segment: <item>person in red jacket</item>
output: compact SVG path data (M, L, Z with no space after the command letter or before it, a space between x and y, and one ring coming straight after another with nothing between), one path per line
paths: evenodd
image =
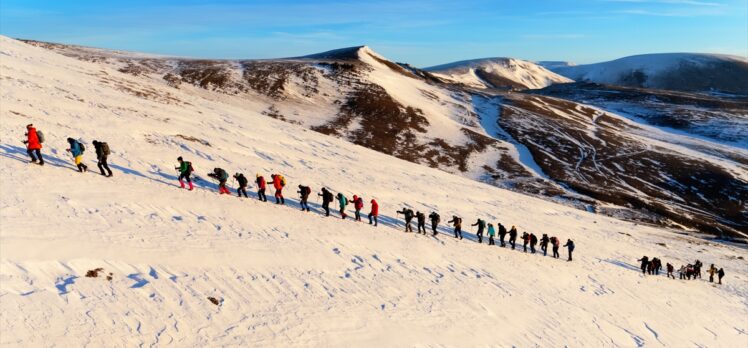
M282 194L282 190L285 184L285 179L279 174L272 174L271 176L275 190L275 192L274 196L276 200L276 204L285 204L285 202Z
M377 221L378 213L378 204L375 199L371 199L371 210L369 214L368 213L369 222L370 226L373 222L374 226L378 226L378 219Z
M31 158L31 163L37 163L37 160L39 165L44 165L44 161L41 152L42 145L36 130L33 126L33 124L27 124L27 132L26 134L27 138L24 142L27 146L27 153Z
M266 202L267 202L267 198L265 193L266 189L266 182L263 176L261 176L258 172L256 175L256 183L258 186L258 190L257 192L259 200Z
M361 221L361 216L360 212L364 205L364 203L363 198L356 195L354 195L353 198L354 207L355 211L355 220L357 221Z

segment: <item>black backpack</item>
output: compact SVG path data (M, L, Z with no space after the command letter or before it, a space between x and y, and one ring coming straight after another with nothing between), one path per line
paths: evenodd
M100 144L102 153L106 156L110 155L110 149L107 143L105 142L103 142Z
M85 151L85 147L84 144L78 141L76 141L79 145L81 153L82 155Z

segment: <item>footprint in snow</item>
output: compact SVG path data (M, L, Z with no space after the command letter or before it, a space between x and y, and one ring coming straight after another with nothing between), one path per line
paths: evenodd
M337 248L333 248L332 251L336 254L338 255L342 252Z
M66 287L73 284L78 277L76 276L71 276L67 278L61 278L63 277L58 278L58 282L54 285L58 290L58 294L60 295L64 295L70 292L69 291Z

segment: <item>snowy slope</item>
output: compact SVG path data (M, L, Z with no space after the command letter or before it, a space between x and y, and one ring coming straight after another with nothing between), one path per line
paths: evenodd
M437 76L453 82L461 83L474 88L503 88L536 89L543 88L555 83L569 83L574 81L548 70L542 66L531 62L512 58L485 58L479 59L462 61L426 68Z
M261 115L261 110L242 108L143 81L97 64L83 62L1 37L0 42L0 142L0 344L4 346L123 346L146 345L209 346L230 345L253 346L681 346L736 347L748 340L748 272L745 249L615 220L507 191L405 161ZM316 202L313 213L301 213L293 200L288 207L217 195L213 184L201 180L195 193L175 187L174 159L181 154L191 160L200 176L218 165L232 172L284 172L289 182L286 195L292 198L295 185L302 183L379 200L382 214L380 227L319 216ZM464 241L454 241L445 227L438 238L404 234L394 211L405 204L422 211L439 210L444 220L457 213L469 224L478 216L537 233L548 233L577 241L574 263L477 244L470 232ZM645 254L679 265L697 259L726 268L725 286L640 276L635 260ZM66 136L80 137L90 149L85 158L93 170L91 139L106 140L112 146L113 179L75 172L64 150ZM23 127L30 121L46 133L46 167L28 165L22 145ZM84 277L87 271L100 267L112 280ZM213 305L206 297L216 297L220 305Z
M543 197L558 202L633 220L730 237L743 236L748 232L748 212L739 208L748 197L748 185L741 175L748 157L741 149L686 138L705 133L703 125L735 124L730 131L706 131L714 138L735 138L748 131L740 120L748 113L748 104L715 95L706 97L669 95L660 90L640 90L633 95L610 86L599 86L606 97L625 104L612 110L603 105L590 106L587 96L531 101L522 95L554 89L582 92L588 83L558 83L541 90L526 90L522 93L504 92L499 88L483 89L452 83L429 72L386 59L366 46L350 47L301 57L264 60L201 60L185 58L155 57L69 45L27 41L33 45L137 77L133 86L160 86L169 92L178 90L191 96L237 107L347 140L351 143L429 167L437 168L496 186ZM683 136L648 132L646 137L640 137L640 126L653 120L666 119L667 124L692 125ZM477 68L475 75L497 87L507 83L514 88L526 88L502 77ZM626 124L617 121L639 107L646 109ZM623 168L636 168L637 174L632 176ZM549 72L534 65L540 76ZM703 156L719 160L702 161ZM696 175L681 175L685 171Z
M713 54L679 53L664 53L629 56L611 61L593 64L570 66L548 66L554 72L577 81L587 81L605 84L665 89L687 91L720 91L733 93L748 94L748 57Z

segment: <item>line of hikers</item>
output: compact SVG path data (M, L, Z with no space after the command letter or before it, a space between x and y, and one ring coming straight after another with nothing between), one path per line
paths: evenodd
M353 202L356 221L361 221L361 211L364 206L363 198L355 194L350 201L342 192L335 195L324 187L318 195L323 199L322 207L325 211L325 216L330 216L330 203L337 199L339 203L339 212L343 220L349 216L344 211L349 203ZM543 234L539 240L534 233L523 232L521 238L523 242L523 249L526 253L529 245L531 253L536 253L535 246L539 243L544 256L547 256L548 244L552 246L552 257L559 258L560 238ZM32 162L44 166L44 161L41 151L45 138L43 132L28 123L26 130L24 143ZM107 160L111 152L108 143L95 140L93 142L97 158L97 164L102 176L112 177L112 172L108 165ZM404 215L405 223L405 232L413 232L411 223L416 217L418 233L426 234L426 215L420 211L416 212L409 208L405 207L396 213ZM67 138L69 148L65 150L70 153L79 172L86 172L89 167L81 161L86 148L79 140ZM179 165L175 168L179 173L178 180L182 189L187 181L190 191L194 189L191 177L194 171L192 163L184 160L181 156L177 158ZM484 231L487 226L488 244L495 245L494 237L497 232L493 224L480 219L470 226L477 226L477 241L482 244ZM501 248L506 246L505 237L509 235L508 243L514 251L518 233L515 225L509 230L502 224L498 222L498 233ZM678 269L680 279L701 278L701 262L697 259L694 264L683 265ZM286 185L286 178L280 174L271 174L276 204L284 205L283 189ZM645 255L640 261L643 274L658 275L662 268L661 261L657 258L650 259ZM229 178L228 172L221 168L215 168L208 176L217 180L220 194L231 194L226 185ZM237 196L248 198L247 192L248 180L242 173L237 173L232 176L238 184ZM298 185L299 190L301 210L310 212L308 201L311 191L310 186ZM264 177L258 173L255 180L259 200L267 202L266 190L267 183ZM369 224L378 225L379 206L376 200L372 198L370 211L368 215ZM462 218L455 216L446 223L453 224L455 238L463 239L462 232ZM431 212L428 216L431 222L432 235L436 236L441 217L437 212ZM714 274L718 275L719 285L725 273L722 268L716 269L713 263L709 268L710 282L714 281ZM576 244L569 238L564 246L568 251L568 261L572 261L572 254ZM667 276L675 279L673 264L667 263Z
M679 279L684 280L701 279L701 270L703 266L702 262L700 260L696 260L693 264L683 265L678 269L679 275ZM643 256L642 258L636 260L641 262L640 267L644 275L658 275L662 268L662 263L660 259L656 257L651 259L647 256ZM714 282L714 275L717 274L718 278L718 284L722 284L721 281L725 274L723 267L718 269L712 263L707 271L710 275L709 280L710 284ZM675 269L671 263L666 263L666 276L669 278L675 279L674 273Z
M540 242L540 248L544 256L547 256L548 246L551 245L554 258L559 258L560 239L554 236L550 237L544 233L540 239L533 233L523 232L522 237L524 252L527 252L529 244L531 253L536 253L536 245ZM413 232L412 227L412 221L415 217L417 225L417 233L427 235L426 224L426 215L419 211L415 212L409 208L405 207L396 213L404 216L405 224L405 232ZM482 243L484 231L487 226L488 242L489 245L495 245L495 241L496 229L492 223L487 223L482 219L478 219L472 226L477 226L477 230L476 235L478 239L478 243ZM514 251L518 233L515 225L508 232L504 224L498 223L498 231L500 246L506 247L505 239L508 233L509 237L508 242ZM462 232L462 218L454 216L447 223L452 224L454 228L454 238L463 239ZM431 223L432 236L437 236L438 232L438 226L441 220L440 215L436 212L431 212L428 216ZM567 248L568 252L568 261L572 261L572 254L576 244L570 239L562 246Z
M44 160L41 152L42 146L45 140L43 132L35 128L32 123L26 126L26 138L23 142L27 148L27 152L31 159L31 162L43 166ZM107 159L111 152L109 146L106 142L101 142L95 139L93 142L97 158L97 165L102 175L110 178L113 174L107 163ZM72 155L74 163L81 173L86 172L88 168L82 161L83 155L86 149L84 144L78 140L71 138L66 138L70 148L65 150Z
M354 220L361 221L361 211L364 206L364 199L356 194L350 200L342 193L335 195L324 186L318 194L322 199L322 207L325 212L325 216L330 216L330 204L337 198L339 205L339 210L342 220L348 217L345 210L351 201L354 205L355 213ZM191 162L184 160L181 156L177 158L179 164L175 169L180 173L178 178L181 188L185 188L185 181L189 184L189 191L194 189L191 177L194 170ZM285 177L280 174L271 174L271 182L275 190L274 195L276 204L285 205L285 200L283 194L283 190L287 183ZM226 185L229 178L228 172L221 168L216 168L206 175L218 181L219 194L231 194ZM298 185L299 202L302 211L311 211L308 202L309 197L312 193L310 186ZM237 183L237 196L248 198L247 191L249 180L241 173L235 173L233 177ZM263 176L257 173L255 180L257 187L257 195L259 200L267 202L266 191L268 184ZM368 217L370 225L378 226L379 205L373 198L370 202L371 207Z

